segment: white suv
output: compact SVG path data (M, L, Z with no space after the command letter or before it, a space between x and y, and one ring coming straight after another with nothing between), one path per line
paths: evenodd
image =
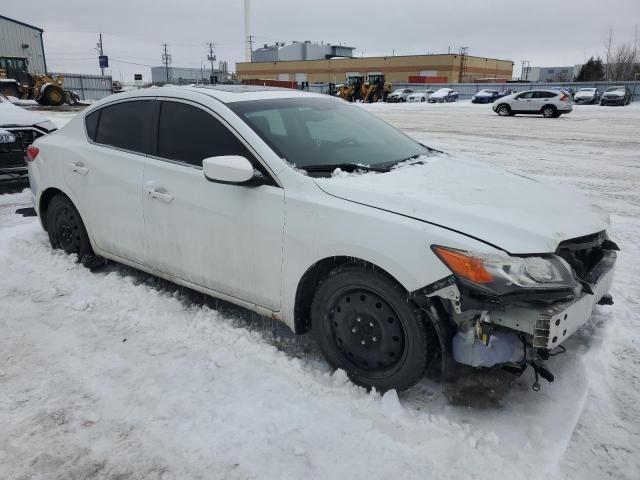
M409 388L435 363L447 368L454 360L478 367L507 363L545 373L540 362L588 319L596 302L608 302L617 246L607 238L608 216L579 195L479 163L452 158L419 143L356 105L323 95L258 87L233 86L213 88L167 88L123 93L95 103L55 133L37 140L28 150L32 200L53 247L75 254L85 265L96 266L108 258L283 321L298 334L312 331L330 364L345 371L358 384L380 390Z
M566 92L559 90L533 90L521 92L506 96L494 102L492 110L502 116L513 116L517 114L540 114L547 118L556 118L563 114L571 113L573 107L572 102L571 95Z

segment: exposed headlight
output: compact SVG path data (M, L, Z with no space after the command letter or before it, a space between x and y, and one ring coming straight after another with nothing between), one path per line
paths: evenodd
M438 246L432 246L433 250L439 258L458 278L472 283L495 294L500 295L523 289L554 290L565 290L572 289L578 286L570 266L561 258L555 255L523 257L516 257L505 254L481 254Z
M48 120L46 120L35 125L46 130L50 132L57 129L57 126L52 122Z
M9 131L5 130L0 130L0 143L14 143L16 139L14 135Z

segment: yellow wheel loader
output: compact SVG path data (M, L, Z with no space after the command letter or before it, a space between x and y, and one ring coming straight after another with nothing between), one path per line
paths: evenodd
M7 57L0 57L0 92L6 96L12 96L24 100L34 100L41 105L55 106L59 106L65 103L72 104L78 103L79 98L74 92L63 90L64 78L62 75L54 77L47 75L29 73L27 69L27 60L23 58Z
M361 89L362 91L361 95L363 102L370 103L375 103L381 100L386 101L386 97L392 90L392 84L389 82L385 82L385 78L384 75L378 74L372 74L368 76L368 82L363 84Z
M362 99L362 86L364 83L364 76L351 76L347 78L347 84L341 86L339 92L339 96L345 100L351 102L357 101Z

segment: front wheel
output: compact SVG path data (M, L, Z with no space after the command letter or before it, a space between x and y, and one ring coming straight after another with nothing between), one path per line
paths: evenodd
M325 357L334 368L344 369L353 382L364 387L385 391L391 389L404 390L418 382L425 373L431 353L428 341L428 331L419 309L409 300L404 289L382 273L354 265L336 268L322 281L314 296L311 308L312 331Z
M509 107L508 106L503 104L504 105L500 105L496 110L497 114L501 116L509 116L511 112Z

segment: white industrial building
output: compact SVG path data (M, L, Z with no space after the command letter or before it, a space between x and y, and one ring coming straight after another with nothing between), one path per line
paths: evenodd
M287 45L284 42L271 45L265 44L263 47L253 50L251 56L251 62L301 61L302 60L322 60L337 57L341 57L352 58L355 47L344 46L321 42L322 43L313 43L310 41L295 41Z
M43 74L47 72L46 62L42 37L43 29L28 24L23 22L0 15L0 68L8 70L16 67L12 65L22 59L26 59L28 72Z

